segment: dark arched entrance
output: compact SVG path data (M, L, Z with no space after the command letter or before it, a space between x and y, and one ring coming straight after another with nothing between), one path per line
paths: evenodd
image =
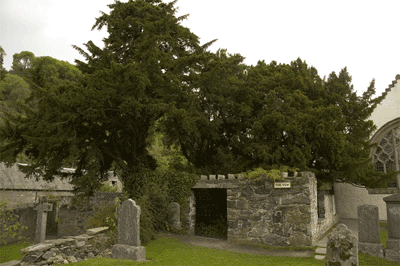
M202 236L218 238L227 239L227 189L213 188L208 189L193 189L195 197L196 207L195 235Z

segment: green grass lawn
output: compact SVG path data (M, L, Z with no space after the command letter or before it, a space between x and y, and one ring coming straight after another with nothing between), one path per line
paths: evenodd
M20 260L22 257L21 253L20 255L20 250L24 248L33 244L34 243L28 242L22 242L20 243L12 244L1 246L0 247L0 263L2 263L14 260Z
M145 263L147 265L241 265L290 265L303 266L312 265L325 265L325 260L320 261L313 258L276 257L257 255L243 254L203 247L188 245L183 243L173 238L163 237L149 243L146 247L146 259L150 261ZM21 255L19 254L19 250L29 245L21 243L0 247L0 255L1 253L0 263L12 260L17 260L21 259ZM72 265L140 265L144 262L137 262L104 258L98 258L71 264ZM393 262L375 257L359 253L359 266L367 265L376 266L374 265L399 266L398 262ZM382 241L386 242L387 234L387 230L385 233L386 224L381 224L383 230L381 230L381 237ZM7 254L5 258L3 254Z
M254 255L235 253L227 251L203 247L188 245L182 243L175 239L165 237L154 241L146 246L146 258L150 262L137 262L112 259L98 258L71 264L77 266L90 265L94 266L109 265L139 265L143 264L148 265L232 265L244 266L242 265L286 265L290 266L325 265L325 260L320 261L313 258L272 257L270 256ZM366 255L359 253L359 266L365 265L372 266L380 265L391 266L399 266L398 262L393 262Z

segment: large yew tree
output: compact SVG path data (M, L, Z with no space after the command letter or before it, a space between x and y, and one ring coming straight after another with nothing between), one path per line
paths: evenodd
M73 46L85 57L86 62L76 60L77 66L83 75L76 80L66 79L63 83L56 84L49 82L40 65L31 69L32 100L37 102L37 109L27 109L24 115L9 117L5 126L1 128L1 138L3 142L0 148L2 160L11 163L15 162L17 154L24 151L33 162L22 169L30 176L38 173L50 181L62 167L73 162L76 169L72 182L78 191L83 191L89 194L106 178L106 173L114 167L120 170L125 184L129 184L133 174L156 167L155 161L147 152L149 131L156 121L166 113L184 93L185 87L181 85L191 74L207 45L199 46L199 38L179 23L186 17L175 17L174 2L166 4L159 0L132 0L125 3L117 1L109 5L111 10L109 14L104 13L97 19L92 29L107 28L108 36L104 40L104 48L100 48L90 41L85 44L86 49Z
M191 163L200 169L202 173L224 174L241 172L260 167L267 169L285 166L314 171L320 183L338 181L371 187L385 186L391 176L375 172L369 156L371 146L369 140L375 127L372 121L368 119L381 98L373 98L375 93L374 80L363 95L358 96L351 83L351 77L345 68L337 74L332 72L326 80L320 78L316 69L307 65L304 61L298 59L288 64L278 64L274 61L269 64L261 61L255 66L245 66L241 55L230 55L224 51L220 51L205 61L193 84L195 93L184 102L179 103L184 108L171 114L164 122L165 128L174 141L179 142L183 153Z

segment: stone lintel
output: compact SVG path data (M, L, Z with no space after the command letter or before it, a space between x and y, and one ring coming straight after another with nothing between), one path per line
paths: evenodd
M120 244L117 244L112 246L112 257L116 259L123 259L135 261L145 261L146 257L146 248L142 246L132 246Z
M382 258L384 257L384 248L383 244L358 242L358 248L359 252L370 255Z

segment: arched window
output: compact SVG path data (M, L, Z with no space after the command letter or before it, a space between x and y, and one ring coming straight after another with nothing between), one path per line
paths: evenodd
M395 171L400 171L400 117L387 123L378 130L371 139L371 143L375 143L379 144L371 151L371 156L374 164L377 171L387 173L392 170ZM392 184L388 184L389 187L395 187L400 188L400 177L397 178L397 183Z

